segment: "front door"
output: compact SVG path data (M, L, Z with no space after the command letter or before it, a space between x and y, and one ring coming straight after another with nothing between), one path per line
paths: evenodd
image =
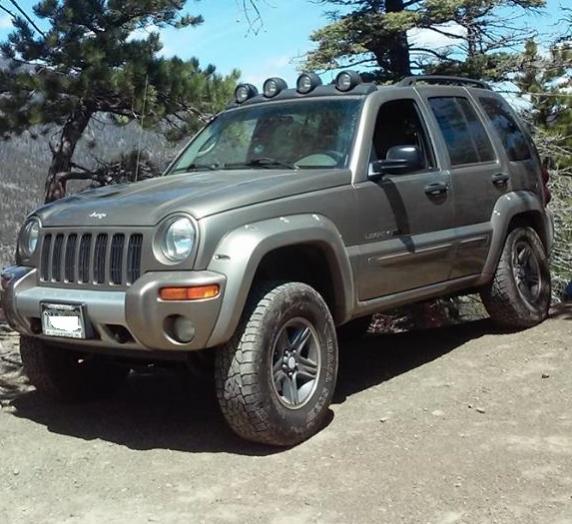
M389 149L395 146L416 146L422 151L424 166L418 171L405 174L387 174L374 181L370 178L356 185L359 207L360 227L363 237L359 250L358 274L356 278L359 300L363 301L439 283L447 280L452 267L452 254L454 245L453 204L449 172L440 170L433 146L433 139L425 123L425 115L415 92L411 91L411 95L407 97L384 94L379 104L379 110L372 136L370 163L385 159Z

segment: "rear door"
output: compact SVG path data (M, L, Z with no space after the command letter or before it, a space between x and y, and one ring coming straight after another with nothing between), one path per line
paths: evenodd
M440 169L434 150L432 133L426 124L426 114L417 94L413 89L378 92L365 135L371 137L368 161L370 168L373 161L385 159L388 149L394 146L415 145L421 149L425 158L425 166L417 172L405 174L387 174L374 181L362 172L361 181L356 185L360 225L363 237L359 250L358 274L356 278L359 299L363 301L446 281L452 268L452 253L454 241L453 208L449 174Z
M466 90L462 88L438 87L431 87L423 90L424 98L435 125L440 131L439 135L440 146L445 153L447 166L455 198L454 209L454 222L456 230L456 240L455 259L450 277L452 279L480 274L486 261L492 234L491 219L494 207L498 198L512 188L508 169L499 159L497 148L487 133L483 118Z

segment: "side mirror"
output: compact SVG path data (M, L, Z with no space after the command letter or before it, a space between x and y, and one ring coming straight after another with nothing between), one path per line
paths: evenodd
M424 159L419 147L407 145L408 146L395 146L390 148L387 153L385 160L375 161L372 165L372 178L377 178L384 174L405 174L421 170L425 167Z

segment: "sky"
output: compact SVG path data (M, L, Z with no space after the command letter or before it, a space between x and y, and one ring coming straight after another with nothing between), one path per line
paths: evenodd
M329 7L312 0L258 0L263 24L258 31L252 31L242 8L242 0L188 0L187 9L192 14L201 14L206 21L200 27L177 30L169 28L161 31L164 45L163 54L167 56L177 55L183 58L197 57L203 66L214 64L220 73L227 73L236 68L242 72L242 79L260 87L264 80L272 76L284 77L290 85L294 85L301 57L315 45L308 38L313 31L325 25L328 21L324 13ZM542 32L553 32L560 17L561 7L572 4L572 0L548 0L545 14L526 17L522 20ZM409 36L429 47L437 48L447 44L442 37L432 32L415 31ZM8 35L11 29L10 18L0 13L0 42ZM20 0L21 7L29 13L36 0ZM13 8L8 0L0 0L0 5ZM323 78L329 81L331 75Z

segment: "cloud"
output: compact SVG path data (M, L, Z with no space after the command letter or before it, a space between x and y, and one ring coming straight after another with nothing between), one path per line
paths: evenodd
M12 19L9 15L5 14L5 15L0 16L0 29L9 29L13 27L12 20Z
M459 44L461 40L466 34L466 29L453 22L436 26L436 28L452 35L458 35L458 37L451 37L430 29L420 28L414 28L408 32L408 38L410 43L418 47L428 48L436 51Z
M282 77L285 73L289 74L292 67L292 58L288 55L280 55L278 56L270 57L255 66L255 67L243 69L241 80L256 85L262 84L267 79L275 76Z

